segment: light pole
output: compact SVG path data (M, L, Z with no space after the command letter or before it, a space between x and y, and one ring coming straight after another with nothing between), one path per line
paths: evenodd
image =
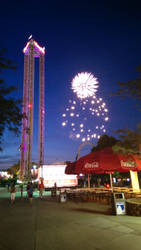
M32 166L33 172L33 179L35 179L36 174L36 170L37 166L35 165Z

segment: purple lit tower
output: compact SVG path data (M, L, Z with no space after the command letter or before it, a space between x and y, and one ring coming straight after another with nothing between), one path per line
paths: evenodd
M22 131L22 136L20 149L21 151L20 172L20 176L23 180L25 175L28 179L29 178L31 174L32 160L32 151L33 129L33 121L34 99L34 58L39 58L39 167L42 167L44 160L44 117L45 113L44 102L44 64L45 48L40 47L36 41L35 41L31 38L27 43L24 49L23 48L24 58L24 75L23 98L23 108Z

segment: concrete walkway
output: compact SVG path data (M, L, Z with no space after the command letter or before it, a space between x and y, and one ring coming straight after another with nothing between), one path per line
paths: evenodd
M141 217L121 216L114 216L110 214L111 210L108 205L102 205L95 203L76 203L70 202L64 203L60 203L56 201L50 201L48 197L44 197L42 201L38 197L34 198L32 206L25 197L22 201L18 196L16 199L15 204L11 205L8 197L10 194L3 195L1 192L0 197L0 250L79 250L127 250L141 250Z

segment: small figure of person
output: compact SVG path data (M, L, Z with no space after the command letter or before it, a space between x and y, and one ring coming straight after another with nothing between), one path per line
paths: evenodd
M42 180L41 183L39 185L39 193L41 200L43 196L44 185Z
M10 183L8 182L7 187L9 193L10 187Z
M55 191L57 191L57 183L55 181L54 186Z
M84 180L84 188L88 187L87 186L87 182L88 181Z
M12 184L10 189L11 197L11 204L13 204L15 200L15 195L16 191L15 184Z
M33 188L33 184L31 182L28 189L28 196L30 203L31 205L32 203L33 195L34 189Z
M98 187L100 187L101 183L101 178L98 178L97 181Z
M20 187L21 199L23 198L23 184L21 184Z
M54 186L51 191L51 197L54 197L55 199L57 190L57 185L55 181Z
M54 186L54 187L55 197L57 193L57 183L55 181Z
M30 182L28 182L27 185L26 189L27 193L27 197L29 198L29 194Z

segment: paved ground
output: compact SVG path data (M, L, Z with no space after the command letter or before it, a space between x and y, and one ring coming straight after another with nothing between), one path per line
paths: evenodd
M110 207L105 205L99 205L95 203L76 203L70 202L64 203L60 203L56 201L50 201L48 196L41 200L39 199L37 193L32 205L30 205L25 197L22 201L18 196L14 205L10 205L9 194L2 191L0 193L0 250L74 250L78 249L83 250L140 250L141 248L141 217L121 216L114 216L110 214Z

